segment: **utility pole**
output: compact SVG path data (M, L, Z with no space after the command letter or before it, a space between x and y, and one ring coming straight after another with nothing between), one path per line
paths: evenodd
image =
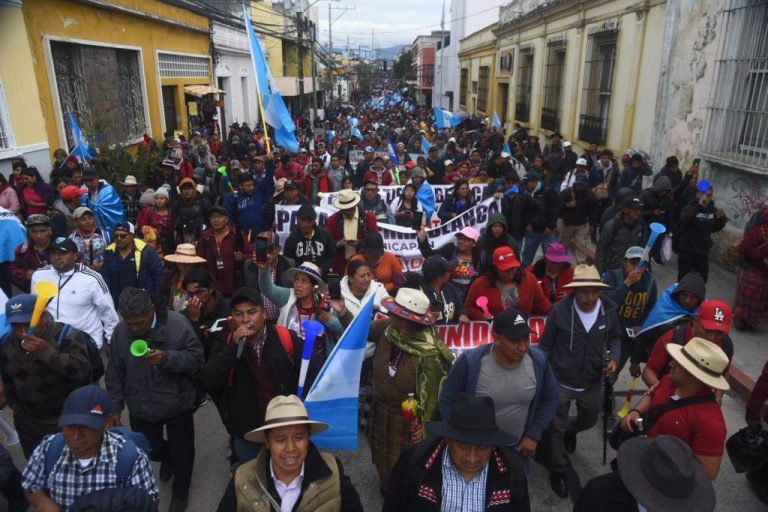
M303 56L304 52L303 47L303 33L304 29L303 26L302 11L296 13L296 23L298 38L298 63L299 85L299 110L303 115L304 105L304 77Z
M332 9L330 1L328 7L328 20L329 42L329 47L330 63L329 72L330 94L330 103L334 102L333 101L334 89L334 63L332 33L332 24L331 13ZM326 109L328 108L326 104Z

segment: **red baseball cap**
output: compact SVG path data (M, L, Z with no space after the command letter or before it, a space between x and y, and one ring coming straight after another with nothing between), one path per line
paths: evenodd
M72 185L68 185L62 189L60 194L61 198L65 201L69 201L77 197L79 197L85 193L85 191L77 187Z
M703 328L707 330L718 331L725 333L729 332L732 319L732 311L730 306L726 303L722 301L711 300L702 302L698 316L700 322Z
M494 250L492 257L493 263L496 268L501 271L506 271L521 266L521 264L517 258L512 248L508 246L501 246Z

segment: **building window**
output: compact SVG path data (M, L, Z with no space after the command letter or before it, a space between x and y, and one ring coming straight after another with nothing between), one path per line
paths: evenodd
M521 49L519 56L517 91L515 114L515 119L520 122L529 122L530 118L530 106L532 85L533 69L533 60L534 56L532 47L527 49Z
M478 82L476 81L472 81L472 94L477 94L478 90Z
M0 150L5 150L15 148L10 120L10 118L2 81L0 79Z
M466 107L467 95L468 91L469 71L467 68L461 68L460 79L460 90L459 105L462 107Z
M541 127L548 130L557 131L560 129L560 117L565 68L565 59L566 55L564 38L556 41L550 41L547 48L547 60L545 72L544 101L541 113Z
M486 66L481 66L479 69L479 76L477 92L478 97L477 102L477 109L483 112L487 112L487 105L489 92L490 74L490 67Z
M768 173L768 33L765 29L768 24L768 2L751 0L729 0L722 11L722 21L720 25L721 43L715 63L714 85L709 107L709 120L705 146L705 156L720 163L750 170L754 172Z
M618 28L614 25L605 24L590 30L588 37L582 94L578 136L582 141L604 145L607 137L610 104L616 52L616 45L618 34Z
M163 53L159 53L158 56L160 74L161 78L205 78L209 77L209 59L205 57L200 57Z
M69 113L73 114L85 134L98 134L102 141L109 144L130 142L139 138L148 129L145 114L145 99L143 94L140 55L138 51L91 45L85 45L51 41L51 53L65 131L68 144L74 145L69 122Z
M435 69L434 68L434 64L422 64L422 68L421 87L433 87Z

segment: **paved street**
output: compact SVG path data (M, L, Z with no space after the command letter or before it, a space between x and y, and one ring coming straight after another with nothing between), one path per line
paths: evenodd
M195 417L197 454L189 507L189 512L210 512L215 510L219 499L229 480L228 450L227 439L214 406L210 403L199 410ZM377 477L371 462L367 441L361 438L359 450L355 453L339 453L346 471L351 477L363 501L366 510L380 510L382 501L378 491ZM749 490L745 478L736 474L726 457L715 485L718 499L717 511L750 511L768 510ZM579 436L577 451L572 457L572 463L581 483L608 470L601 462L602 446L602 431L597 427ZM765 333L744 334L737 331L732 334L735 347L735 364L751 377L756 378L768 356L768 345L761 339ZM547 472L539 465L532 463L529 487L532 511L571 511L571 500L560 500L550 491ZM708 285L708 297L733 301L735 276L719 267L714 267ZM722 406L730 434L743 426L743 405L726 395ZM655 268L661 290L674 281L676 274L673 264ZM170 488L169 484L161 484L161 510L165 510L169 502ZM10 449L18 466L22 467L23 459L20 447ZM617 385L617 390L626 390L629 384L626 371ZM7 408L0 415L8 421L12 417ZM617 398L617 408L621 405ZM609 449L609 457L614 455ZM156 474L159 468L155 465Z

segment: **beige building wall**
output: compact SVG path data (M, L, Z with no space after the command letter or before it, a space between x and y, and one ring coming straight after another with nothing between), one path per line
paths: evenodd
M495 72L496 38L492 30L496 27L495 23L466 37L459 42L459 76L461 76L461 69L469 69L466 102L461 97L461 91L457 91L457 110L462 104L466 104L466 112L482 116L492 116L496 108L496 85ZM478 106L478 92L473 89L473 83L479 83L480 67L489 67L488 93L485 110L481 110Z

